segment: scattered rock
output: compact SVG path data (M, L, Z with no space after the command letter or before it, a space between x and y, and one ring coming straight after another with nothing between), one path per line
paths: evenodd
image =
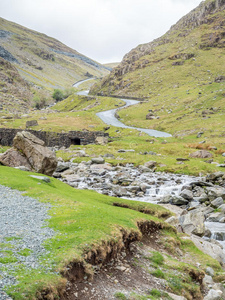
M225 164L218 164L218 167L225 168Z
M177 218L173 216L169 218L164 222L170 223L169 224L176 227L177 225L178 227L179 222L178 218Z
M215 208L217 208L223 204L224 204L224 201L222 197L219 197L217 198L211 202L211 206Z
M44 176L30 175L29 174L30 177L43 181L47 183L50 183L51 182L50 178Z
M206 254L217 260L222 264L225 263L225 255L220 245L219 245L203 239L195 235L191 235L190 238L199 249ZM185 239L187 239L186 237Z
M188 155L192 158L210 158L214 156L209 152L205 150L200 150L198 151L197 151Z
M217 172L209 174L206 176L206 181L209 182L215 182L220 178L224 176L224 172L220 172L222 171L218 172Z
M64 162L58 162L57 167L55 171L56 172L62 172L68 169L69 169L70 164L67 162L68 163Z
M223 219L224 215L224 214L220 212L214 212L216 213L211 213L207 219L205 219L209 222L219 222L222 217Z
M18 169L22 171L29 171L31 170L24 166L18 166L20 167L15 167L15 169Z
M187 205L189 201L180 196L171 196L170 198L170 202L174 205L182 206L183 205Z
M104 136L98 136L98 138L97 136L95 140L96 144L100 145L104 145L108 144L108 137Z
M214 282L212 278L212 275L209 274L205 275L205 276L203 280L203 285L206 287L211 286L215 283Z
M200 132L197 134L197 138L201 138L201 137L204 133L205 132Z
M207 267L206 270L206 274L213 277L214 275L214 271L211 267Z
M189 201L193 200L193 195L192 191L185 189L180 193L180 196Z
M37 120L29 120L31 121L27 121L26 124L26 128L33 127L34 126L38 126L38 124Z
M196 210L190 212L186 214L181 216L179 220L182 228L184 232L190 234L194 234L201 237L204 235L205 231L205 227L204 223L205 219L204 214L200 211L196 209Z
M104 164L105 162L105 161L102 157L98 157L96 158L92 158L91 161L92 164Z
M222 204L222 205L217 208L219 208L221 212L225 213L225 204Z
M215 81L216 83L220 83L224 81L225 81L225 76L221 75L217 77L216 76Z
M204 298L204 300L221 300L221 298L223 295L222 291L218 290L211 289L208 293Z
M149 161L145 163L144 166L150 169L155 168L157 166L157 162L155 161Z
M172 293L168 293L169 296L174 300L186 300L186 298L182 296L177 295Z
M119 153L133 152L135 152L135 150L131 149L126 149L128 150L123 149L119 149L118 152Z
M177 158L175 159L179 162L190 161L189 159L185 158Z
M223 200L225 200L225 188L221 187L206 187L206 192L207 190L208 197L211 201L214 200L219 197L222 197Z

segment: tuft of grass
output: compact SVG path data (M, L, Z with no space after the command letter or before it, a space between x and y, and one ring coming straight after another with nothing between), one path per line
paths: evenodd
M27 257L28 256L32 253L30 252L34 252L32 250L25 248L27 249L24 249L18 252L19 255Z
M116 292L114 295L116 299L125 300L127 300L127 298L124 294L120 292Z
M21 238L22 237L12 236L10 237L5 237L5 240L9 242L10 241L16 240L20 240Z
M155 289L152 289L149 293L150 296L153 296L149 299L163 299L172 300L172 299L166 292Z
M152 275L158 278L160 278L165 279L166 277L165 273L161 270L159 269L157 269L152 272L151 273Z
M163 265L164 263L164 258L162 254L156 251L154 252L153 252L151 257L147 258L155 264L158 265Z
M17 260L14 256L13 252L10 250L1 250L0 253L1 257L0 258L0 263L2 264L6 264L13 263L17 262Z

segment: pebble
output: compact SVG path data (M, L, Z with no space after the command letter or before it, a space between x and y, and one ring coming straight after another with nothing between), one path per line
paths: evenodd
M54 235L54 231L50 228L46 227L46 220L50 218L48 211L51 206L39 202L35 199L22 195L22 192L0 185L0 243L7 244L1 247L1 251L8 250L12 251L12 256L17 261L5 264L0 263L0 300L7 300L12 299L4 292L4 287L11 286L17 284L16 279L10 275L14 271L22 264L26 269L37 269L41 267L39 260L40 256L47 253L42 243ZM30 251L28 256L21 255L20 251L25 249L29 249ZM5 254L0 252L0 257L4 257Z

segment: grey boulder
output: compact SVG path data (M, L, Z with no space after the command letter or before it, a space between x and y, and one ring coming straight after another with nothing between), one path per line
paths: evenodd
M190 211L190 212L186 214L181 216L179 220L181 226L184 232L188 234L194 234L201 237L204 235L205 231L205 227L204 220L205 222L204 214L202 211L198 211L196 208L196 210Z

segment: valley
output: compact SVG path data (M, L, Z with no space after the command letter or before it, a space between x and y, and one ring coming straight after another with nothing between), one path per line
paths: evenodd
M0 128L19 130L9 148L0 130L0 300L7 300L84 300L88 299L99 300L160 300L215 300L225 299L225 106L224 40L225 24L225 0L206 0L176 23L166 34L151 42L137 46L125 55L121 63L101 64L48 36L0 18ZM39 138L45 133L46 145ZM67 137L69 145L63 144Z

